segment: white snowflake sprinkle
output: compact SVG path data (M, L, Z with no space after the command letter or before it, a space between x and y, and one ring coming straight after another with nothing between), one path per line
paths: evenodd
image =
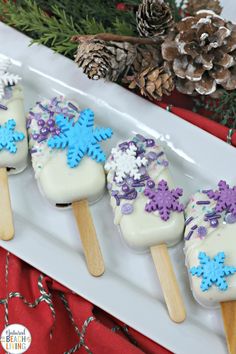
M119 148L113 148L111 152L113 158L108 161L105 166L106 171L114 170L115 174L115 180L119 183L123 181L127 177L132 177L136 180L139 180L141 178L141 174L139 170L141 166L147 166L148 160L144 157L137 156L137 147L133 144L123 151Z
M11 63L10 59L6 58L0 57L0 98L1 100L4 96L4 88L9 85L14 85L18 83L18 82L21 78L17 75L10 73L8 70L11 64Z

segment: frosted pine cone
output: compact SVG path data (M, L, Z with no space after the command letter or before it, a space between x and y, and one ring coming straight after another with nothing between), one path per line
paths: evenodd
M162 37L166 36L168 32L173 26L174 22L171 10L168 4L161 0L143 0L138 9L136 17L137 21L137 28L140 35L146 37Z
M185 8L185 12L189 14L190 15L194 15L200 10L211 10L215 12L216 14L220 15L222 11L222 7L219 0L188 0L188 1Z
M106 42L102 40L95 39L87 41L81 42L78 48L77 53L75 57L75 61L83 70L83 71L90 79L97 80L102 78L108 80L115 81L126 71L127 71L134 60L136 56L136 47L130 43L124 42Z
M164 59L168 61L177 77L176 86L179 91L186 94L193 94L195 91L202 95L215 94L219 89L234 90L236 87L236 25L224 20L211 11L200 11L193 17L187 17L180 21L177 25L178 34L168 38L162 45L162 54Z
M150 98L151 99L161 100L163 95L170 95L174 88L174 83L173 78L171 73L168 69L163 66L159 67L149 67L145 69L135 76L130 77L130 83L129 88L134 89L139 88L141 94Z

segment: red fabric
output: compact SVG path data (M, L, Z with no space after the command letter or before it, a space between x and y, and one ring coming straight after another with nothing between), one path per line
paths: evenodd
M192 112L193 104L191 97L182 94L175 91L171 96L165 97L164 101L160 102L158 101L154 103L165 109L169 106L170 107L170 111L175 114L187 121L210 133L215 136L224 141L227 141L227 137L230 129L206 117L196 113ZM232 145L236 147L236 130L231 138ZM210 112L204 111L205 114L210 115Z
M137 332L93 305L47 276L32 267L13 255L0 248L0 333L4 329L5 325L17 323L22 324L28 328L32 336L32 343L27 353L32 354L55 354L72 353L72 349L75 348L73 353L114 354L140 354L144 353L151 354L168 354L170 352ZM0 354L4 354L4 351L0 343Z

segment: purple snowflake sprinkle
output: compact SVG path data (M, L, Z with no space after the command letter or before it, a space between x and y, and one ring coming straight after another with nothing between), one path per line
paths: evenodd
M215 191L211 190L205 192L210 199L214 199L217 203L215 209L216 212L222 212L224 211L236 214L236 185L231 188L229 186L226 182L226 181L221 180L218 184L219 189Z
M145 209L148 212L159 211L159 214L162 220L167 221L169 218L172 211L182 212L184 209L184 205L179 203L178 198L183 195L183 190L179 188L169 190L168 183L164 180L162 180L158 183L157 188L151 188L147 186L144 191L144 195L150 199L150 202L146 204Z

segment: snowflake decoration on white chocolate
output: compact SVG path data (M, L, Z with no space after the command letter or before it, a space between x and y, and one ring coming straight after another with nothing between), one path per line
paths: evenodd
M219 189L215 191L211 190L203 192L211 199L213 199L218 202L217 203L215 209L216 212L224 212L222 211L230 212L236 215L236 185L231 188L229 186L226 182L226 181L221 180L218 184Z
M74 168L78 166L83 157L87 155L91 158L97 162L105 162L106 158L104 153L99 144L102 141L104 141L111 137L113 133L110 128L94 128L94 112L90 109L86 109L80 112L79 118L76 122L74 119L68 119L62 115L56 115L56 124L61 130L59 135L55 135L48 140L48 146L52 149L59 149L63 150L67 149L67 163L70 168Z
M196 267L195 266L190 269L190 272L192 276L202 277L202 279L200 287L203 292L206 291L214 284L222 291L226 291L228 289L228 285L225 278L236 273L236 267L232 266L228 266L224 264L225 262L225 252L220 252L212 259L204 252L200 252L198 257L201 264Z
M107 172L111 170L115 171L115 181L120 184L124 179L128 177L132 177L136 180L139 180L141 178L140 167L147 166L148 160L144 157L137 156L137 148L135 144L130 144L128 148L124 150L117 148L113 148L111 152L112 158L106 163L105 168Z
M16 123L14 119L10 119L2 125L0 125L0 151L4 150L3 149L7 150L11 153L16 153L17 149L16 142L22 141L25 137L25 135L21 132L16 132L15 129Z
M13 85L17 84L19 80L21 80L20 76L10 73L8 70L11 64L11 60L7 58L4 58L0 57L0 99L2 99L4 97L5 93L5 87L9 85Z

